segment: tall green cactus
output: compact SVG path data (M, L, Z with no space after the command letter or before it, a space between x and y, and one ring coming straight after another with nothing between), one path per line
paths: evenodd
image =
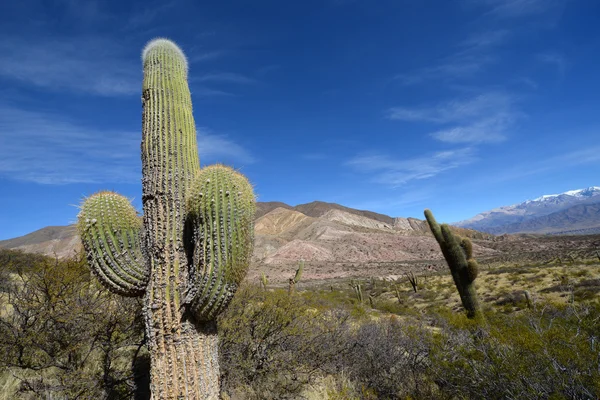
M111 192L101 192L88 197L82 205L78 224L80 235L92 269L106 287L112 291L127 296L144 296L144 312L147 342L151 357L151 388L153 399L219 399L218 347L215 316L227 306L248 268L252 251L255 202L252 187L245 177L230 168L220 165L200 169L190 92L187 83L188 66L185 56L178 46L166 39L157 39L148 43L142 54L144 73L142 97L142 198L144 214L141 220L127 198Z
M456 237L451 231L447 224L438 225L430 210L426 209L424 213L430 228L439 245L449 267L463 305L467 313L468 318L475 318L481 316L481 312L474 283L478 273L478 265L472 254L472 242L467 238Z

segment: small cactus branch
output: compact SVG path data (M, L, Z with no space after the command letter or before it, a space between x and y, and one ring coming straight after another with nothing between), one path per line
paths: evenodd
M143 295L149 278L149 273L141 249L141 238L142 222L136 211L127 198L113 192L103 191L95 194L86 199L82 205L78 218L78 230L92 270L106 288L114 293L131 297Z
M186 240L185 244L192 259L186 301L198 321L211 320L227 306L248 269L252 252L253 236L253 217L255 213L255 201L252 187L245 177L227 166L215 165L203 168L193 183L188 205L188 214L187 229L191 234L190 240Z
M449 267L463 305L469 318L474 318L480 315L480 308L474 283L474 281L478 274L478 265L476 261L473 257L472 244L468 238L461 238L454 235L447 224L438 225L433 216L430 210L425 210L425 216L432 232L438 243Z

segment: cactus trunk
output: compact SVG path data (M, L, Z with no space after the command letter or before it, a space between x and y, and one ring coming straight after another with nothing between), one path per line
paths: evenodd
M206 324L196 327L193 321L184 315L180 298L187 285L186 257L184 251L183 234L186 190L190 187L193 179L200 171L195 127L190 93L187 84L187 67L182 55L172 53L177 50L167 45L148 49L144 62L142 138L142 172L144 224L147 228L145 237L150 265L150 281L146 291L144 313L146 320L147 339L151 357L151 390L154 398L219 398L218 342L215 328Z
M111 192L102 192L92 196L84 202L79 218L79 229L91 267L104 285L112 291L127 296L144 296L144 313L147 343L151 358L151 390L153 399L219 399L218 339L215 318L228 304L247 270L252 250L252 224L255 208L252 187L242 175L225 166L216 166L200 169L190 91L187 84L187 63L184 53L173 43L165 39L158 39L149 43L143 51L144 74L142 98L142 183L143 223L139 223L135 210L125 198Z

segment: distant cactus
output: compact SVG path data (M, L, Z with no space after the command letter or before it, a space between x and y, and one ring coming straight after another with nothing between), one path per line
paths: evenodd
M402 298L401 293L397 284L394 284L394 289L396 298L397 298L399 303L402 303Z
M295 288L296 284L300 281L303 271L304 266L304 262L302 259L299 264L299 266L295 273L294 277L289 279L289 283L288 294L291 295L295 293Z
M187 82L188 67L186 57L176 44L166 39L157 39L150 42L143 51L142 128L142 186L143 220L138 217L134 208L126 198L112 192L101 192L88 197L82 205L77 226L91 267L102 283L113 292L128 296L144 296L144 313L147 343L151 358L151 390L153 399L219 399L219 386L218 342L215 318L227 305L247 271L252 253L255 200L252 187L245 177L230 168L220 165L200 169L190 93Z
M418 277L411 271L410 271L406 273L407 278L412 287L414 292L417 293L418 289Z
M369 293L368 299L369 297L369 304L371 308L375 308L374 296L370 294Z
M361 303L364 301L361 283L354 280L351 280L350 286L353 288L359 302Z
M424 213L430 228L439 245L449 267L463 305L467 313L468 318L475 318L481 315L481 312L474 283L474 281L478 274L478 265L476 261L472 256L472 242L467 238L462 238L454 236L447 224L439 225L434 218L430 210L426 209Z
M525 290L524 293L525 298L528 309L532 309L533 307L533 303L530 292L527 290Z
M268 280L268 279L264 272L262 272L261 277L261 284L263 288L263 290L267 290Z

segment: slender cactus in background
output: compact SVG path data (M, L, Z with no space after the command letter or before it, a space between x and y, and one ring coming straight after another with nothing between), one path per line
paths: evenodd
M354 281L356 280L351 280L350 286L354 289L356 296L360 303L363 303L364 299L363 297L362 288L360 282Z
M261 284L263 288L263 290L267 291L268 279L264 272L262 272L261 277Z
M527 290L525 290L524 293L524 295L528 309L532 309L533 307L533 303L530 292Z
M412 271L408 271L410 272L406 273L407 278L412 287L414 292L417 293L418 289L418 278Z
M472 246L471 241L467 238L461 238L454 235L447 224L439 225L434 218L430 210L426 209L424 213L430 228L439 245L449 267L464 308L466 309L468 318L474 318L481 316L481 312L474 283L474 281L478 274L478 265L472 254Z
M144 296L144 310L147 342L151 357L151 389L153 399L219 399L219 385L218 343L215 317L227 306L248 268L253 244L253 223L255 200L252 187L245 177L230 168L220 165L200 169L190 92L187 83L188 68L186 58L178 46L166 39L156 39L148 43L142 54L144 74L142 97L142 186L143 220L139 218L134 208L126 198L110 191L97 193L84 200L79 217L78 228L92 269L104 285L113 292L128 296Z
M304 262L302 259L299 264L299 266L295 273L294 277L289 279L289 283L288 294L291 295L295 293L295 288L296 284L300 281L303 271L304 266Z
M397 298L399 303L402 303L402 299L400 289L399 291L399 286L396 284L394 284L394 289L396 297Z

